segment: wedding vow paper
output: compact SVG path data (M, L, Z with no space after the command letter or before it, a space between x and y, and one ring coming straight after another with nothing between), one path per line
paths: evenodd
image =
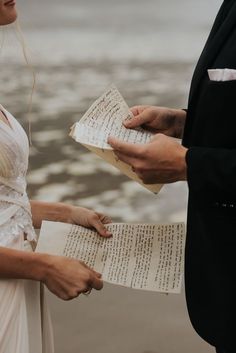
M184 223L154 224L137 224L115 223L106 226L113 235L111 238L103 238L99 236L97 232L80 226L56 222L43 221L38 243L36 250L38 252L70 257L81 260L89 266L102 274L104 281L115 284L133 288L166 293L180 293L184 267L185 228Z
M162 186L161 184L149 185L144 184L140 178L134 173L129 165L117 159L111 147L107 142L108 137L111 136L118 138L125 142L143 144L148 143L153 136L153 134L140 128L136 129L128 129L123 126L123 121L132 117L131 111L116 87L113 84L101 97L97 99L81 119L71 127L70 135L75 141L80 143L90 150L98 155L103 159L117 168L126 175L154 193L158 193Z

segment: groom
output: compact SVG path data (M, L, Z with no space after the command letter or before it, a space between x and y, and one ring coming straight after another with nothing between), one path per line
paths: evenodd
M131 165L133 170L148 184L157 183L170 183L182 180L187 180L189 188L188 216L185 277L186 283L186 294L189 313L193 326L202 338L215 347L218 353L235 353L236 307L235 291L236 287L236 264L234 259L236 250L236 80L222 81L209 80L208 69L226 69L236 70L236 0L224 0L194 73L187 110L170 109L159 107L137 106L132 109L135 118L123 124L128 128L134 128L141 126L157 133L148 145L134 145L122 142L110 136L109 141L119 159ZM183 146L179 144L169 136L183 138ZM231 73L236 77L235 71Z

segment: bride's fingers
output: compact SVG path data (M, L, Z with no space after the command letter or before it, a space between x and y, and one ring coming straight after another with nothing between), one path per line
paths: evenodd
M90 222L91 226L95 228L100 235L104 237L108 237L112 236L112 233L106 229L106 228L100 219L98 215L95 216L97 217L93 217Z
M82 265L87 269L88 269L98 277L101 278L102 276L102 274L96 271L87 265L86 263L82 262L81 261L81 265Z
M99 218L103 224L107 224L112 223L112 219L110 217L98 212L95 213L99 216Z

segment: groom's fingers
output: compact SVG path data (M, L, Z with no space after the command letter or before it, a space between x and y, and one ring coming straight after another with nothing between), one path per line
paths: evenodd
M143 145L139 144L133 144L125 142L122 141L113 137L109 137L108 140L108 142L110 145L114 150L114 151L117 155L119 158L121 156L131 158L138 158L143 159L142 152Z
M132 107L131 106L130 110L134 116L136 116L143 112L143 111L149 107L148 105L137 105Z
M133 158L126 155L122 153L115 151L115 155L117 156L118 160L119 160L131 166L133 170L133 166L137 164L137 158Z
M130 108L130 110L134 116L138 115L140 112L140 106L134 106Z
M149 110L145 110L136 115L134 113L134 117L128 120L125 120L124 123L123 123L126 128L135 128L139 127L148 123L152 120L152 115Z

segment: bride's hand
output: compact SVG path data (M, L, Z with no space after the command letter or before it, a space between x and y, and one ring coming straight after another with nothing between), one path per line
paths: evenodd
M103 282L100 274L90 268L80 261L75 259L60 256L56 256L45 254L37 254L41 261L40 271L37 278L45 284L50 291L60 298L64 300L70 300L77 297L82 293L90 292L93 288L97 290L101 290L103 286Z
M36 229L40 229L42 220L45 220L57 222L61 222L74 224L81 225L85 227L92 228L96 229L99 234L104 237L108 237L112 234L106 229L105 224L112 223L111 219L103 214L84 208L75 206L60 202L50 202L32 201L31 199L31 208L34 226Z
M113 234L106 229L105 224L111 223L111 219L107 216L101 213L96 212L82 207L70 206L69 218L67 221L68 223L80 225L88 228L92 228L96 229L99 234L104 237L109 237Z

